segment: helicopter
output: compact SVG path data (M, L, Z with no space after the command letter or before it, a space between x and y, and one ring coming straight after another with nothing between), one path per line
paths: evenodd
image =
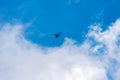
M58 38L61 34L61 32L57 32L59 33L54 34L54 38Z

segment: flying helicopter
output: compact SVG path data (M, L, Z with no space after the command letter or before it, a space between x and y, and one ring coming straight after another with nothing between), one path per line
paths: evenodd
M58 38L61 34L61 32L57 32L59 33L54 34L54 38Z

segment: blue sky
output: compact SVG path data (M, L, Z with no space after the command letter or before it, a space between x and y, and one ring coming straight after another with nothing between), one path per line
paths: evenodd
M120 80L120 22L120 18L119 20L120 14L120 0L62 0L10 0L1 0L0 5L0 66L0 80ZM58 32L62 33L59 38L55 39L53 35Z
M27 23L31 22L32 24L26 31L25 35L26 37L27 38L35 43L42 45L49 46L57 46L62 44L64 40L64 37L68 37L77 40L78 42L82 42L84 40L84 36L87 32L88 30L88 26L90 26L92 24L100 23L102 24L104 29L106 29L108 25L115 21L120 15L120 7L119 5L120 1L118 0L99 0L101 1L95 0L23 0L19 1L15 0L8 1L10 0L1 0L0 7L0 14L1 18L0 21L3 22L8 21L12 23L14 23L14 19L16 19L23 23ZM53 35L54 33L58 33L56 32L62 32L62 34L59 40L54 40Z

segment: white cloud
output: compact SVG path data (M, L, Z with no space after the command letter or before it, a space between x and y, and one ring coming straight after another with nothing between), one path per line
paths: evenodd
M76 4L80 3L80 0L66 0L66 2L68 5L72 4Z
M14 25L6 24L1 26L0 33L0 80L109 80L108 73L109 71L109 76L110 74L113 79L114 80L118 80L120 79L119 75L120 73L118 69L120 66L120 51L118 43L119 43L120 28L120 20L118 20L110 26L107 30L103 31L102 30L99 25L95 26L90 26L92 27L87 36L86 40L81 44L80 44L73 40L66 37L64 42L61 46L57 47L49 47L39 46L25 39L22 33L24 25Z

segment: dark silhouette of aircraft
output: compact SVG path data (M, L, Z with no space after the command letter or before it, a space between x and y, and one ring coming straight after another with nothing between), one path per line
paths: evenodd
M61 32L54 34L54 38L58 38L60 36Z

